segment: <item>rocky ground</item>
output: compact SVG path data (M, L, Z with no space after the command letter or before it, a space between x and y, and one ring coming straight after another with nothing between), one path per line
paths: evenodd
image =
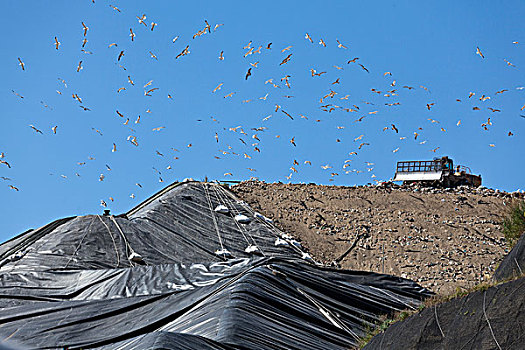
M289 184L248 181L231 187L232 191L256 210L271 218L284 231L299 239L317 261L338 266L342 268L380 272L412 279L439 294L449 294L459 289L466 289L489 279L508 250L500 226L508 204L516 198L524 198L523 193L507 193L482 187L476 188L461 187L456 189L444 189L409 187L402 187L388 183L381 186L362 186L354 187L324 186L312 184Z

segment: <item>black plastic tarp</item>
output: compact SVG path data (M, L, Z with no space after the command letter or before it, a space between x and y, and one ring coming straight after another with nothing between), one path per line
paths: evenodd
M525 272L525 232L524 232L509 253L505 256L503 260L499 265L494 274L493 279L497 281L501 281L511 279L523 275Z
M482 288L465 296L456 298L449 301L427 307L420 312L409 317L402 321L395 322L382 333L375 335L363 350L387 349L392 350L431 350L440 349L485 350L503 349L508 350L521 350L525 348L525 313L523 307L525 303L525 278L521 278L509 282L486 288Z
M382 315L407 308L415 308L430 292L411 281L391 276L365 272L336 270L317 266L291 237L283 233L220 185L208 183L188 182L169 186L126 214L117 216L93 215L63 219L16 237L0 246L0 339L6 339L24 348L181 349L346 349L358 343L358 338L377 323ZM221 205L227 208L226 212L215 211Z

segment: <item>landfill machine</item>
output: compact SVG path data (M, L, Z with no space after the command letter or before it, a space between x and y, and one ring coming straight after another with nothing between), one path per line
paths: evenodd
M439 158L435 158L429 161L401 161L397 163L396 172L393 181L403 181L403 184L418 183L425 185L441 187L455 187L461 185L465 185L477 187L481 185L481 175L476 175L472 174L470 168L460 165L454 166L453 160L447 156Z

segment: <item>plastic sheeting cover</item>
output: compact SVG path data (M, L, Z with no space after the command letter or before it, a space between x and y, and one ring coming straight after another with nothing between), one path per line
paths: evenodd
M505 256L503 260L499 265L494 274L493 279L497 281L502 281L507 279L511 279L523 275L525 272L525 232L524 232L514 246L510 252Z
M115 217L94 215L63 219L16 237L0 246L0 337L29 348L176 349L345 349L356 344L367 328L378 322L380 315L418 305L430 292L411 281L391 276L365 272L333 270L316 266L300 258L306 255L297 245L275 245L276 239L290 239L222 187L216 184L188 182L169 186L126 214ZM253 218L248 224L240 224L234 218L237 214ZM214 208L224 204L229 210L228 214L215 213ZM222 249L231 253L232 259L214 253ZM258 254L245 250L249 247L257 247ZM129 258L138 255L141 259Z

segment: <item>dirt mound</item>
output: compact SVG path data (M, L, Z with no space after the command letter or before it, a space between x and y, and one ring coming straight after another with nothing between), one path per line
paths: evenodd
M466 296L438 305L431 306L403 321L396 322L384 332L375 336L363 349L462 349L466 350L523 349L524 340L523 325L525 321L525 315L521 307L525 301L525 294L522 290L525 286L525 277L516 280L486 289L479 290Z
M513 197L524 197L518 193L506 193L481 187L475 188L460 187L455 189L407 188L394 185L346 187L309 184L289 184L248 181L231 187L232 191L255 209L274 220L281 229L299 239L317 261L331 265L335 260L341 268L385 273L412 279L440 294L448 294L455 291L457 287L468 288L490 279L499 263L509 251L499 227L507 205Z

